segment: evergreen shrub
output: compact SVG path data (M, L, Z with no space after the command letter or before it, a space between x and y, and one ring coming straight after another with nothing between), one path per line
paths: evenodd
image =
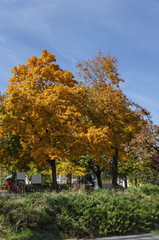
M90 192L83 191L54 193L45 193L27 194L21 197L14 198L0 198L0 216L3 221L3 228L8 227L15 232L26 230L35 232L42 231L44 232L55 231L66 237L79 237L77 238L104 236L142 233L149 232L155 228L159 221L159 187L147 185L138 188L130 189L124 191L104 190L98 190Z

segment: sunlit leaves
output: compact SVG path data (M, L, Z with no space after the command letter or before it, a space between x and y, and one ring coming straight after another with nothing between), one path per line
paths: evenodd
M4 134L16 135L20 137L20 144L25 151L29 150L30 158L36 162L37 166L41 167L47 164L48 160L55 160L59 163L58 167L59 171L64 172L69 171L68 168L75 172L74 165L69 165L71 159L78 159L80 155L89 155L100 172L109 167L108 158L113 160L116 156L116 168L117 166L117 160L121 162L125 162L131 159L126 157L125 145L132 144L133 138L140 132L141 128L145 123L144 116L148 116L148 112L138 105L131 102L124 94L120 87L120 83L123 82L117 68L117 59L109 55L103 56L99 51L96 58L79 63L78 65L81 84L77 82L71 72L67 70L62 70L56 62L55 55L44 50L39 58L34 56L28 59L27 63L13 68L12 71L13 75L9 80L10 83L7 89L7 96L4 102L5 114L3 117L3 127ZM81 169L76 168L77 172L82 174Z
M40 167L45 164L48 159L55 159L60 160L69 157L69 153L68 150L70 145L74 140L78 125L77 121L81 116L77 106L79 101L78 99L83 89L82 87L77 87L72 73L67 70L63 70L56 64L55 55L44 50L39 58L34 56L29 59L25 65L19 65L12 70L13 76L9 79L10 83L7 89L7 96L5 103L6 114L4 117L3 124L5 131L11 134L16 133L21 137L22 147L31 144L30 155L37 163Z
M99 50L98 55L98 56L93 59L89 59L80 63L76 64L79 69L79 77L85 80L88 85L96 84L100 85L107 84L117 87L121 81L125 81L124 80L120 78L120 75L117 70L117 60L115 57L111 57L110 55L103 56L101 52Z

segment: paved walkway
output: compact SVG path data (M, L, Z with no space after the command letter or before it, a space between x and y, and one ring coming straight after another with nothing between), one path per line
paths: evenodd
M100 238L96 238L96 240L139 240L137 239L144 240L154 240L158 239L159 240L159 234L146 234L142 235L136 235L126 236L110 237ZM90 239L88 240L92 240L94 239Z

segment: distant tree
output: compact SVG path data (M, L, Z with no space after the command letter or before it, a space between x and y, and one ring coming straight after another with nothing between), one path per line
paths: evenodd
M87 130L83 134L83 149L85 149L85 153L90 155L99 170L99 179L101 178L101 172L106 169L111 165L112 177L112 185L117 188L118 162L121 161L125 153L123 145L130 142L133 137L139 130L144 122L143 115L141 107L128 100L119 87L120 82L123 82L117 69L117 59L108 55L104 56L98 51L98 56L91 60L84 61L78 64L79 72L79 77L82 79L81 84L87 86L87 90L81 104L83 104L85 111L85 120L87 124ZM102 187L101 180L98 181L100 187ZM146 109L144 114L147 114Z
M136 158L136 164L134 164L138 167L136 168L136 172L140 172L138 175L141 181L141 175L142 175L144 179L147 179L144 175L145 172L147 176L149 175L149 180L152 181L156 175L159 170L159 128L158 126L153 124L153 122L149 120L146 124L142 125L142 126L139 132L135 134L130 143L125 145L125 149L127 152L129 157L134 161ZM144 173L141 174L141 172L144 172ZM133 171L133 166L132 169Z

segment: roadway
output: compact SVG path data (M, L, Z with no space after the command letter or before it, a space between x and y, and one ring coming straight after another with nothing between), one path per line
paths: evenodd
M159 234L145 234L141 235L134 235L124 236L108 237L100 238L92 239L88 239L91 240L139 240L137 239L144 240L154 240L159 239Z

